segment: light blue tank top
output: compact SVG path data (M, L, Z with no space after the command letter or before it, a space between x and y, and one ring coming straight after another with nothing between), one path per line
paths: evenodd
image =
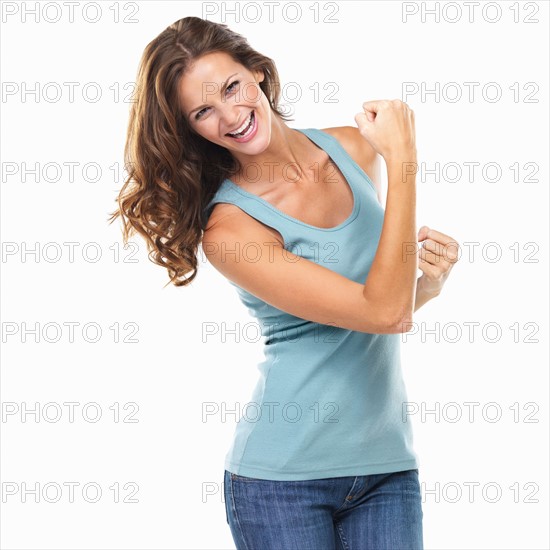
M240 299L260 326L264 338L264 360L257 365L260 374L251 399L242 409L231 446L225 458L225 469L238 475L269 480L304 480L386 473L418 468L417 456L414 451L410 419L403 420L403 406L407 400L400 362L400 334L370 334L312 322L289 314L270 305L230 281L237 291ZM384 210L378 201L375 187L370 179L333 136L319 129L297 129L326 152L345 177L353 192L354 204L351 216L334 228L319 228L290 217L260 197L244 190L226 178L206 209L206 219L215 203L231 203L259 221L277 230L284 239L284 247L292 253L317 263L363 285L375 255L382 229Z

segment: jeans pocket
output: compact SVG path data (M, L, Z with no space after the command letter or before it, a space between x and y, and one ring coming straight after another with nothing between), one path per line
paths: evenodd
M244 476L243 476L232 473L231 474L230 473L232 482L233 481L246 482L264 482L267 480L250 477Z
M229 525L229 514L228 510L231 503L230 499L231 499L230 477L230 473L226 470L224 473L224 501L226 520Z

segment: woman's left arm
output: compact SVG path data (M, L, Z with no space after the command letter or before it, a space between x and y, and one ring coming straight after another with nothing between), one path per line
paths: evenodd
M415 300L414 311L415 312L424 305L430 300L436 297L439 294L430 293L426 291L423 287L423 283L421 283L422 276L417 279Z
M418 239L419 243L423 242L418 251L419 259L419 268L424 273L417 280L415 305L414 310L415 312L423 305L440 294L444 284L448 277L454 264L458 261L460 247L456 241L447 235L423 225L419 230Z

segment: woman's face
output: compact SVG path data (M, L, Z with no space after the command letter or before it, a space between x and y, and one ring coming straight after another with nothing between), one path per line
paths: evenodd
M229 150L247 155L258 154L265 150L269 144L271 135L271 110L268 100L258 84L265 78L262 71L251 72L224 52L213 52L198 58L181 77L179 90L182 111L194 131L206 139Z

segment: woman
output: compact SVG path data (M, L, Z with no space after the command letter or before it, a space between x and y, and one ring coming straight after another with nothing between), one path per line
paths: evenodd
M113 217L124 216L124 241L136 230L145 237L152 261L167 268L172 284L187 285L196 277L198 244L211 262L236 289L243 303L260 322L265 339L265 357L251 403L256 408L239 419L232 447L226 456L224 484L227 520L238 549L255 549L422 548L422 512L417 459L413 450L411 427L401 419L406 396L400 365L399 334L411 329L413 312L439 293L457 257L458 245L446 235L423 226L417 238L425 244L418 251L415 214L416 149L413 111L402 101L367 101L355 119L358 127L291 129L279 105L279 78L274 62L251 48L246 39L223 25L189 16L171 25L146 47L138 72L136 101L131 112L125 154L129 172ZM374 183L379 154L389 169L386 210L378 203L379 192ZM424 274L416 281L418 266Z

